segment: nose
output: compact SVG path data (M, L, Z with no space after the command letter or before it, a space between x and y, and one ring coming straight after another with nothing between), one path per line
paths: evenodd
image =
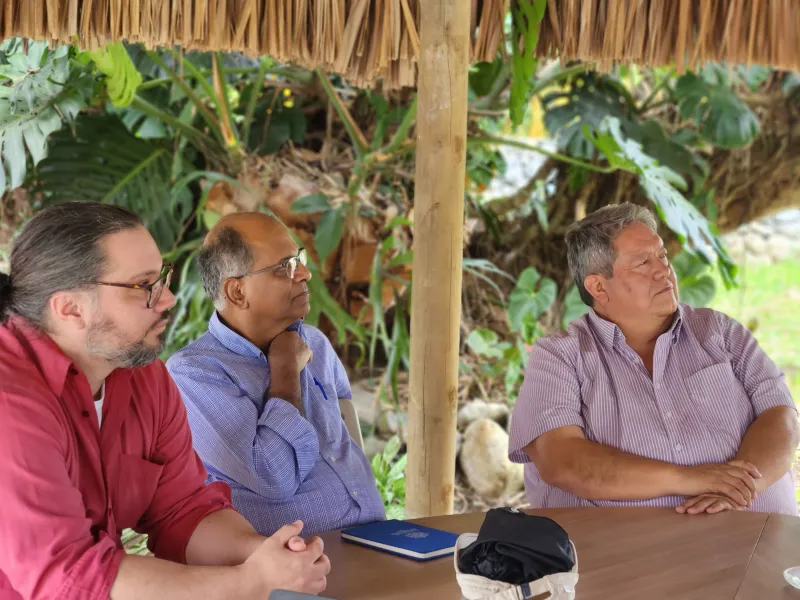
M659 281L664 279L668 277L671 271L671 265L668 260L664 261L659 260L656 264L654 271L654 278Z
M306 265L298 264L295 274L294 280L299 281L304 281L302 282L308 281L312 278L312 274L310 270Z
M156 304L153 308L156 312L161 312L169 310L175 306L176 302L176 298L174 294L166 287L162 292L161 296Z

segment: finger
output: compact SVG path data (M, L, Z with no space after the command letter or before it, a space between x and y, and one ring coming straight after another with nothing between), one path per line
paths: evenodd
M736 460L729 463L736 466L739 466L747 471L750 475L756 479L762 478L762 475L755 465L747 461L740 460Z
M742 481L746 485L750 491L751 498L755 491L756 488L755 483L755 479L743 468L734 466L732 471L728 471L729 474L736 477Z
M681 513L685 513L689 508L697 504L704 496L696 496L698 497L689 498L680 505L676 507L677 512Z
M307 546L304 540L300 536L296 536L291 538L288 542L287 547L291 550L295 552L300 552L305 550Z
M749 489L741 479L728 475L723 479L727 489L722 493L738 504L743 506L747 506L751 497L751 493Z
M736 507L728 501L716 499L710 506L706 508L706 512L710 514L716 514L722 512L726 510L731 510Z
M303 522L299 520L291 524L286 525L280 528L272 537L276 538L280 543L281 546L286 546L291 539L299 535L303 527Z
M327 577L323 577L309 583L304 591L311 594L316 595L322 593L327 587Z
M711 496L704 496L686 510L688 514L699 514L704 512L711 506L718 502L720 500L718 498Z
M306 552L308 552L310 558L313 563L317 561L321 556L324 556L324 544L320 538L314 538L311 542L307 544Z

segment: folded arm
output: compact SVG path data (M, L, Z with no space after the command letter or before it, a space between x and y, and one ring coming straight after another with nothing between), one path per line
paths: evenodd
M200 363L191 365L185 363L169 364L171 374L179 388L188 412L195 448L205 464L248 489L270 500L283 500L291 497L313 468L319 456L319 441L315 430L292 403L277 397L267 399L260 414L254 402L216 367Z

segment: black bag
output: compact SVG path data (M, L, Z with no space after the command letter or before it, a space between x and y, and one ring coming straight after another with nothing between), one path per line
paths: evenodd
M534 581L548 575L570 571L575 566L575 557L567 532L554 521L548 518L529 515L514 509L501 508L489 510L476 541L462 550L458 559L459 568L462 572L516 585Z

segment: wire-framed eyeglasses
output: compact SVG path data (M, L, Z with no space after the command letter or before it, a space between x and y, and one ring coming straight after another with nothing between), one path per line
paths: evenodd
M299 264L305 266L307 263L307 254L305 248L300 248L297 255L286 259L277 264L266 267L237 276L232 277L235 279L240 279L265 272L275 271L280 269L284 269L289 279L294 279Z
M91 284L130 289L145 290L148 292L146 305L148 309L152 309L159 301L165 288L169 288L174 268L171 264L163 265L159 278L154 282L150 284L140 284L118 283L98 281L90 282Z

